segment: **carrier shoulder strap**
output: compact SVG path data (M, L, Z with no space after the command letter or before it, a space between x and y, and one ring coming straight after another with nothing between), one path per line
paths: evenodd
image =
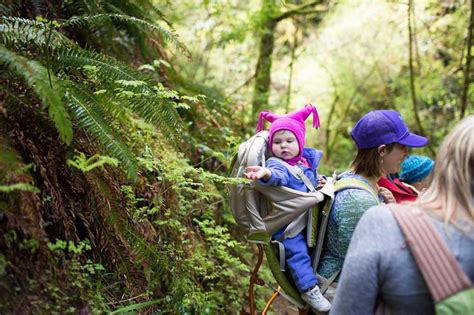
M287 168L288 171L296 178L301 179L310 192L314 192L316 191L315 187L304 173L302 169L295 165L291 165L282 159L275 157L271 157L266 161L272 160L276 161L280 163ZM288 229L288 226L281 239L277 240L273 240L272 243L277 244L279 248L279 254L280 270L285 272L285 265L286 261L285 256L285 249L283 244L281 241L286 238L286 234ZM299 218L295 219L299 221Z
M453 256L425 213L419 209L407 207L395 204L388 204L405 237L406 242L420 270L432 296L436 303L458 292L472 287L472 283Z
M291 165L282 159L275 157L271 157L266 161L271 160L277 161L279 162L288 169L289 172L295 177L302 180L306 187L312 192L316 191L314 186L308 178L304 173L302 169L295 165Z
M346 189L348 189L352 188L364 190L368 192L376 199L378 204L380 204L380 201L378 195L370 185L359 179L351 177L347 178L343 178L336 181L334 187L336 192Z

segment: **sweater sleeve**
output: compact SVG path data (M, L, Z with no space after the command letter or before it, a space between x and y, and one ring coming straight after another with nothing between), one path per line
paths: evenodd
M378 215L377 211L379 207L373 207L364 214L358 223L354 233L346 255L340 279L338 283L336 297L332 306L331 314L374 314L377 302L377 298L379 287L380 269L381 254L383 250L384 234L384 223Z
M282 186L287 186L289 181L289 176L287 168L280 163L272 160L267 162L266 168L270 169L271 173L272 173L270 178L269 179L265 181L263 178L259 180L259 183L263 185Z

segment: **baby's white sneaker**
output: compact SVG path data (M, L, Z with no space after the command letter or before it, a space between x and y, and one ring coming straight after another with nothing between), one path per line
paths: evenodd
M316 285L316 286L308 291L301 293L301 296L304 301L311 307L313 311L326 312L330 310L331 306L330 302L322 295L320 291L319 286Z

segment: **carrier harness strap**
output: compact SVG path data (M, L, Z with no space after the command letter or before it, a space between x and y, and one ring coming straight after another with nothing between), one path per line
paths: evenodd
M381 203L377 192L369 185L363 181L359 179L351 177L347 178L344 178L337 180L334 186L336 192L346 189L351 189L349 188L365 190L373 196L379 205Z
M320 288L321 295L322 294L324 294L332 283L333 283L339 274L341 270L342 269L339 269L330 276L324 283Z
M312 192L316 191L315 187L304 173L302 169L295 165L291 165L282 159L275 157L271 157L266 161L271 160L277 161L279 162L288 169L289 172L295 177L303 181L303 182L308 189L308 190Z
M310 192L314 192L316 191L315 187L304 173L302 169L295 165L291 165L282 159L275 157L271 157L266 161L271 160L277 161L287 168L288 171L295 177L303 181L303 182ZM273 240L272 243L277 244L279 248L279 254L280 270L285 272L286 255L284 246L282 242L286 237L286 233L283 233L282 237L278 240ZM300 218L298 217L297 221Z
M459 264L451 253L443 240L437 232L425 213L419 209L393 204L387 205L391 210L399 226L405 237L405 240L420 270L432 296L436 303L460 291L470 288L473 286L470 280L459 265Z
M272 240L271 243L276 244L278 245L279 251L279 257L280 269L281 271L285 271L285 261L286 263L285 254L285 250L284 246L282 242L277 240Z

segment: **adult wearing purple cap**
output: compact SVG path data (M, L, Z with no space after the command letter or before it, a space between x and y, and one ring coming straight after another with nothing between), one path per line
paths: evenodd
M387 189L378 187L377 183L383 174L396 173L399 169L400 165L407 153L407 147L420 147L427 144L427 138L411 133L399 113L391 110L375 110L366 114L357 122L352 131L351 135L357 147L357 155L352 164L352 169L340 175L339 179L346 179L367 189L353 188L344 189L337 192L329 216L327 236L320 263L318 267L318 272L322 280L329 278L341 270L352 235L357 223L364 212L371 207L383 202L394 202L393 196ZM328 298L332 298L334 290L328 289Z

